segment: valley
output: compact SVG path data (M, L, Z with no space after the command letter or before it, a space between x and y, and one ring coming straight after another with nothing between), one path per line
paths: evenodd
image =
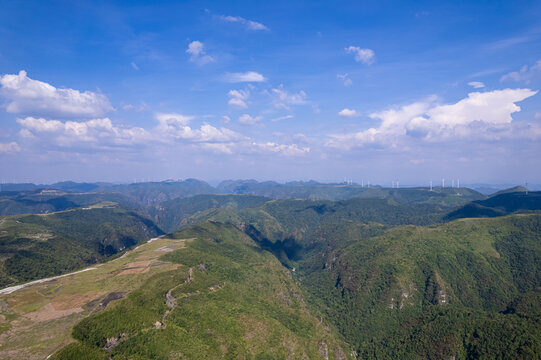
M3 261L4 278L19 279L0 292L0 352L3 358L56 359L165 359L260 358L387 359L478 358L527 359L541 355L541 237L541 195L516 188L487 197L467 189L373 189L369 195L342 200L278 199L246 194L196 194L157 202L143 200L130 209L114 202L81 203L65 210L35 215L23 214L0 217L2 247L10 251ZM51 247L70 245L85 251L47 250ZM118 195L97 193L83 196L100 200ZM15 269L8 260L29 258ZM76 199L81 194L61 193L57 197ZM65 254L82 261L66 263ZM8 195L17 204L20 195ZM108 252L102 252L108 242L112 246ZM45 201L58 203L52 195ZM62 269L47 264L64 264ZM94 254L85 260L84 253Z

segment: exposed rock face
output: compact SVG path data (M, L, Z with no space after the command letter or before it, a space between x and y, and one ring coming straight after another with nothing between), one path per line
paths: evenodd
M321 356L326 360L330 359L329 358L328 349L328 347L325 341L320 341L318 344L318 351Z

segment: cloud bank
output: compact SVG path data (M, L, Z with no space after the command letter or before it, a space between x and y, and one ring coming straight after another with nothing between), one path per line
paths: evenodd
M114 110L106 96L99 93L88 91L81 92L77 90L71 89L57 88L45 82L34 80L28 77L26 71L22 70L16 75L10 74L0 76L0 96L8 100L5 107L6 111L10 113L42 117L75 118L85 118L100 117L109 112Z
M535 95L538 92L528 89L506 89L487 92L474 92L469 94L467 98L461 100L454 104L444 105L439 105L434 97L424 101L411 104L395 109L390 109L370 114L371 119L380 120L380 126L352 133L330 135L330 139L326 146L343 149L347 149L372 145L387 148L397 148L406 144L410 141L434 143L460 139L495 140L512 137L541 137L541 129L537 124L514 123L511 115L521 109L516 103Z

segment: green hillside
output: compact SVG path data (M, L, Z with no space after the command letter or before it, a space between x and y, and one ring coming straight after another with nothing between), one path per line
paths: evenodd
M186 243L186 247L165 255L163 259L180 264L179 269L157 275L115 307L87 318L74 327L73 335L78 341L55 354L51 359L170 359L175 358L200 359L348 359L352 353L338 341L331 330L310 314L300 291L291 276L271 254L263 251L247 236L231 225L207 222L173 234L175 238L194 238Z
M500 359L539 358L541 354L541 215L518 215L494 219L462 220L434 227L405 226L390 230L381 236L358 241L335 253L323 254L316 266L298 267L297 272L313 306L323 311L327 319L336 325L349 343L357 348L362 358L405 358L418 359L445 358L468 359L473 358Z
M541 210L541 192L511 191L504 191L484 200L474 201L450 213L446 218L450 220L461 218L486 217L492 217L501 216L517 212L533 211L537 211Z
M2 255L0 265L0 287L60 274L98 262L144 240L162 233L160 229L151 221L134 212L123 208L114 203L101 203L94 206L41 215L21 215L0 217L0 251Z
M40 190L13 192L0 192L0 216L16 215L21 214L42 214L60 211L68 209L82 207L106 201L115 202L125 207L135 208L139 207L138 203L131 199L123 195L114 193L71 193L62 191L42 189Z
M213 194L217 192L215 188L203 181L195 179L187 179L182 181L173 181L151 182L138 183L115 185L102 185L95 191L109 193L117 193L125 195L143 206L152 205L169 200L177 198L182 198L200 194Z
M269 198L247 195L232 195L196 195L191 197L169 200L148 208L148 212L152 219L166 232L175 232L182 226L191 221L187 218L192 217L197 219L206 215L217 209L226 208L237 210L258 206L270 200Z
M418 187L414 188L387 188L379 186L366 187L356 184L322 183L313 181L305 182L290 182L283 184L271 181L259 182L252 180L228 180L219 184L217 188L220 192L263 196L275 199L292 199L329 200L333 201L357 198L369 198L390 199L402 203L430 203L451 206L462 205L470 201L484 199L485 195L467 188L449 188L435 187L431 192L429 188Z

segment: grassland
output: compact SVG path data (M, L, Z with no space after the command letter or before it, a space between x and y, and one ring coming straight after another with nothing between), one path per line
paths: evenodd
M124 297L138 288L150 278L157 274L175 269L179 265L159 259L164 253L184 246L185 239L161 239L142 245L123 256L112 261L96 266L96 269L25 288L7 295L0 295L0 359L44 359L55 351L73 341L70 335L74 324L91 314L100 312L107 308L114 307L119 300L112 299Z

